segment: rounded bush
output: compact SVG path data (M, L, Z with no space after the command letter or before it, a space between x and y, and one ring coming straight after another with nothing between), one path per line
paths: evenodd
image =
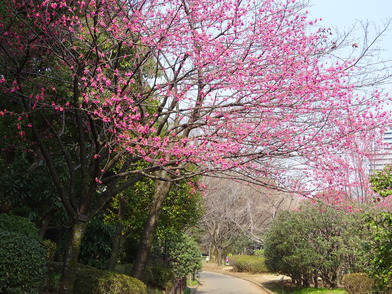
M46 253L39 241L18 233L0 230L0 293L4 293L15 294L24 293L28 294L33 293L37 293L39 288L44 284L44 277L46 270Z
M254 255L236 255L231 257L230 258L230 265L233 266L233 270L237 272L263 273L269 272L265 264L265 259Z
M344 276L342 281L345 289L346 290L348 294L366 294L371 293L372 288L374 284L372 279L365 273L351 273L353 274L348 274Z
M36 240L39 240L39 237L37 229L33 223L26 218L14 215L2 214L0 214L0 231L7 231L17 233Z
M102 270L97 269L89 267L82 267L77 269L75 282L74 287L74 292L80 294L147 294L146 285L141 281L129 276L108 271Z

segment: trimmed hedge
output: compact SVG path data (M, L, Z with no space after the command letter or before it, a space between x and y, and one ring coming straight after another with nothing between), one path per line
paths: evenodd
M33 223L29 220L26 218L14 215L2 214L0 214L0 231L7 231L21 234L32 239L39 240L40 240L39 237L37 229Z
M237 272L263 273L269 272L265 264L265 259L261 257L253 255L235 255L230 257L230 265L233 266L233 270Z
M344 276L342 282L344 286L344 287L348 294L367 294L372 293L372 289L374 284L372 279L365 273L351 273L353 274L348 274Z
M74 288L74 292L80 294L147 294L146 285L141 281L129 276L108 271L102 270L97 269L89 267L82 267L77 269L75 283Z
M39 240L35 227L26 219L16 217L15 228L16 232L8 230L12 224L12 217L0 215L0 293L16 294L23 293L29 294L38 293L38 289L43 285L46 271L46 252Z

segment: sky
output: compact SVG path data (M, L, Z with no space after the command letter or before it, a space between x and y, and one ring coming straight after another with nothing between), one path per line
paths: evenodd
M343 31L346 27L346 29L353 25L357 21L368 21L371 23L382 26L386 19L392 19L392 0L310 0L310 5L308 9L310 19L322 18L322 24L326 27L334 27ZM392 23L389 30L384 36L378 46L387 51L384 55L392 59Z
M309 13L308 18L312 20L322 18L321 26L336 29L340 32L346 31L357 22L368 22L380 27L390 19L391 23L388 30L383 35L383 36L376 46L382 50L380 57L385 60L391 60L392 65L392 0L309 0L309 6L307 9ZM388 82L380 87L391 96L392 94L392 82ZM359 44L361 44L363 34L363 30L359 30L360 26L358 24L358 39L354 40ZM373 26L371 26L372 30L370 36L374 35L375 30ZM387 107L392 108L392 105Z
M392 17L392 0L310 0L310 5L308 9L312 17L318 18L319 17L323 18L323 22L338 27L350 26L352 24L357 20L361 20L365 21L367 20L381 23L381 21Z

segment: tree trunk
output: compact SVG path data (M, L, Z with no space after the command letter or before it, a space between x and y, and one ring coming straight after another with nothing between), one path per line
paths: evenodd
M118 218L118 221L116 229L116 234L114 238L113 243L111 254L108 267L108 270L113 271L114 271L117 263L117 261L119 254L122 237L123 226L122 222L124 218L125 214L125 207L124 198L121 194L119 202Z
M216 249L217 251L217 262L218 266L221 266L222 264L222 250L218 245Z
M83 237L85 233L87 225L85 221L77 220L74 225L72 229L72 234L68 243L68 247L65 253L63 269L60 281L59 292L61 294L74 294L74 289L75 271L77 263Z
M132 272L132 276L142 281L146 267L152 247L154 235L159 221L160 217L162 211L163 203L166 197L170 190L172 183L167 181L155 180L154 186L154 194L153 201L149 209L149 214L146 222L141 236L139 245L134 266ZM157 176L161 178L167 177L167 173L165 171L157 172Z

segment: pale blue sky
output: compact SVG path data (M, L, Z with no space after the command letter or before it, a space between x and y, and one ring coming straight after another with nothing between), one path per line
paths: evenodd
M307 10L310 12L309 19L319 18L323 19L322 23L327 27L335 27L341 30L349 27L357 21L366 21L373 22L380 25L389 18L392 18L392 0L310 0L310 6ZM392 24L389 30L384 36L380 45L384 49L389 51L391 57L392 59Z
M388 19L392 19L392 0L310 0L310 5L307 9L309 12L309 19L323 18L321 23L323 27L337 28L341 32L350 27L358 21L373 23L381 27ZM385 60L392 60L392 20L388 30L377 44L377 46L382 50L381 57ZM363 34L363 30L357 30L358 38L355 42L361 44L361 38L360 34ZM386 83L385 87L389 89L392 88L391 83ZM370 35L370 39L374 34L374 30L373 27ZM389 90L390 94L392 90Z
M366 20L366 19L377 22L383 19L392 17L392 0L311 0L310 2L311 6L308 11L314 16L319 16L323 18L325 22L339 26L343 26L348 25L356 20Z

